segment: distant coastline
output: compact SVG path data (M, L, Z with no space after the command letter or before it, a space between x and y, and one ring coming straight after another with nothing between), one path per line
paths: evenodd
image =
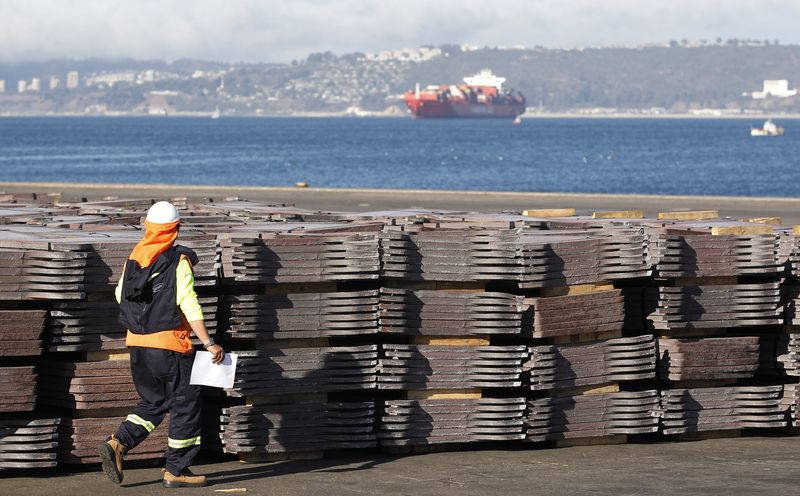
M522 120L533 119L667 119L730 120L763 120L768 118L790 120L800 119L800 113L754 113L750 114L712 113L652 113L622 112L592 113L587 111L579 110L574 112L547 112L530 114L526 113L521 116ZM89 117L102 118L106 117L115 118L121 117L162 119L175 118L190 118L207 119L211 117L211 112L176 112L166 115L152 115L133 112L79 113L34 113L30 112L22 113L0 112L0 118L41 118L45 117L60 118ZM389 112L365 112L359 115L345 112L295 112L283 114L263 114L223 115L222 118L251 118L255 119L266 118L348 118L363 119L378 118L411 119L410 114L400 114Z

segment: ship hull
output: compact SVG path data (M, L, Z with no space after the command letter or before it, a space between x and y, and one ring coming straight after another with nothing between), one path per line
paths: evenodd
M404 99L414 118L421 119L457 119L461 118L482 119L513 119L525 112L525 106L521 104L501 104L443 101L426 101L417 99L412 96Z

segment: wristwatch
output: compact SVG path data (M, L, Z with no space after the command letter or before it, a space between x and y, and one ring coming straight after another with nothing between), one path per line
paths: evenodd
M206 350L207 349L216 344L213 338L210 338L207 342L203 344L203 346Z

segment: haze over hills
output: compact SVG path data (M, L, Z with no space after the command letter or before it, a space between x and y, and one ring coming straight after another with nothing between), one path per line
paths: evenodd
M415 85L460 83L462 78L487 68L507 79L506 85L524 93L532 112L616 112L679 113L709 109L732 114L751 112L800 112L800 95L754 99L748 93L761 89L764 79L788 80L789 89L800 86L800 45L782 45L770 41L720 40L714 43L682 41L657 45L589 48L567 50L538 48L481 48L451 45L366 54L315 53L300 61L284 64L255 64L181 60L170 63L156 60L95 60L0 64L0 80L5 81L5 91L0 94L0 114L89 114L116 113L155 114L210 113L218 107L223 115L282 115L313 112L325 113L374 111L400 114L404 110L400 96ZM69 71L76 71L78 76L67 77Z

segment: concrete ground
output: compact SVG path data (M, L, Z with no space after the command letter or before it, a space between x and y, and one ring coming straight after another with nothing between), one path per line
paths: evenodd
M61 192L67 197L97 198L108 195L133 198L167 198L175 196L222 198L229 196L294 204L301 208L347 211L364 211L421 207L425 208L492 212L541 208L576 208L579 213L590 213L597 210L615 210L638 209L653 217L660 211L718 209L722 215L735 218L780 216L786 225L800 224L800 198L713 197L560 193L524 193L469 191L405 190L256 187L220 186L100 184L62 183L0 183L0 192Z
M219 490L240 489L236 494L282 496L311 494L336 496L350 494L383 495L539 495L558 494L576 496L606 494L619 495L729 495L734 494L785 495L798 494L798 465L800 461L800 437L747 437L690 442L576 447L556 449L452 452L400 457L381 455L361 455L309 461L295 461L245 465L235 461L197 466L195 471L209 476L212 486L198 489L167 490L162 487L160 470L156 468L126 470L123 488L115 486L99 471L73 473L43 472L35 477L0 477L0 495L48 496L81 494L124 495L197 494L227 494Z

